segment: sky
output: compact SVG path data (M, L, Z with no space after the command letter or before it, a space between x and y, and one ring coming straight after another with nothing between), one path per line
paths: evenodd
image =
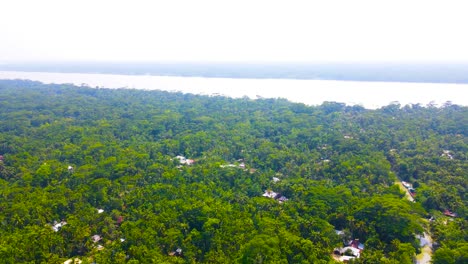
M213 0L172 0L168 1L148 0L40 0L2 0L0 4L0 62L29 61L229 61L295 61L306 62L329 61L455 61L468 62L468 0L442 0L438 1L426 0L359 0L347 1L329 0L317 1L237 0L233 1Z

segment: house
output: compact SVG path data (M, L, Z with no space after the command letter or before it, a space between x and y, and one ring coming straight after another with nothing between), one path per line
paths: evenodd
M345 234L346 233L342 230L335 230L335 233L340 236L344 236Z
M281 195L279 198L276 199L280 202L278 203L282 203L289 200L289 199L284 196Z
M412 185L409 183L405 181L403 181L401 182L404 187L408 189L408 188L412 188Z
M99 215L100 214L104 212L104 210L102 209L97 209Z
M270 190L266 190L264 194L261 196L266 197L276 199L276 198L278 195L279 194L275 192Z
M175 157L177 158L175 159L178 159L180 163L180 164L191 165L196 161L192 159L187 159L186 157L179 155Z
M348 246L351 247L352 247L361 251L364 250L364 244L360 243L358 238L353 240L349 241Z
M276 183L280 181L280 179L276 177L273 177L272 179L274 183Z
M58 232L63 226L67 224L66 222L62 220L62 221L58 223L55 220L53 226L52 224L52 229L56 232Z
M73 168L72 166L68 166L68 170L71 174L72 173L74 169Z
M347 246L348 247L339 248L335 248L333 253L336 255L345 256L350 256L355 258L359 258L361 253L361 251L360 250L353 247Z
M93 235L92 238L93 242L95 243L101 240L102 239L101 236L100 236L96 234L97 235Z
M220 165L221 168L227 168L225 167L232 168L236 168L245 169L246 167L245 163L241 162L243 163L241 163L238 165L236 165L231 163L226 165Z
M342 262L348 262L352 259L357 258L359 258L361 254L364 249L364 245L358 241L360 240L358 239L353 239L355 240L350 240L345 247L341 248L335 248L333 252L334 255L340 256L340 257L336 259Z
M451 152L450 150L443 150L443 154L442 152L441 157L446 157L450 159L453 159L453 155L452 157Z
M457 217L457 214L447 209L445 210L444 211L444 215L451 217Z
M180 248L178 248L174 251L169 253L170 256L178 256L182 257L183 256L182 249Z
M261 196L265 197L270 198L277 200L280 203L282 203L290 199L280 194L270 190L266 190L264 194Z

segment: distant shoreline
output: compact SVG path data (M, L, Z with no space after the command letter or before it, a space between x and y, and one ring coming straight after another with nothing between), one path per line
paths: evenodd
M468 62L342 62L221 62L25 62L5 63L0 64L0 71L44 72L67 73L86 73L101 74L134 75L166 76L177 77L231 78L250 79L284 79L307 80L330 80L372 82L399 82L422 83L453 83L468 84Z
M376 109L398 101L401 105L414 104L441 106L447 102L468 107L468 84L434 83L369 82L330 80L266 79L221 78L187 77L139 75L98 74L82 73L21 72L17 71L0 71L0 79L26 79L45 83L72 84L79 86L85 86L103 88L120 88L154 90L160 90L212 96L225 96L235 98L247 97L252 99L265 98L283 98L293 102L311 105L319 105L325 102L337 102L349 105L360 105L369 109Z

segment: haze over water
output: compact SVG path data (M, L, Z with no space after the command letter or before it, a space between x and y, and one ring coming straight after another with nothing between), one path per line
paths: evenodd
M60 73L36 72L0 71L0 79L26 79L38 81L45 83L71 83L79 86L84 85L92 87L113 88L126 88L152 90L159 90L206 95L222 95L235 98L247 97L252 99L263 98L284 98L294 102L303 103L309 105L317 105L327 101L341 102L350 105L361 105L366 108L375 109L389 104L396 101L403 105L410 104L418 104L426 105L430 103L441 106L448 101L454 104L468 106L468 84L426 83L376 82L317 80L273 79L212 78L139 75L92 74L82 73Z

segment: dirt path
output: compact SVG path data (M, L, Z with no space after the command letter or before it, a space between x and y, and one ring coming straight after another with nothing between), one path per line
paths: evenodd
M427 233L425 232L421 238L420 236L421 245L422 249L420 254L416 256L416 264L429 264L431 263L432 249L432 240L431 236Z
M420 238L421 253L416 256L416 264L429 264L431 263L432 253L432 238L427 231L423 233L423 236L418 236L419 240ZM405 196L409 201L414 202L414 199L410 194L407 188L405 188L401 182L402 181L397 181L396 184L399 185L400 189L404 191L405 191Z

